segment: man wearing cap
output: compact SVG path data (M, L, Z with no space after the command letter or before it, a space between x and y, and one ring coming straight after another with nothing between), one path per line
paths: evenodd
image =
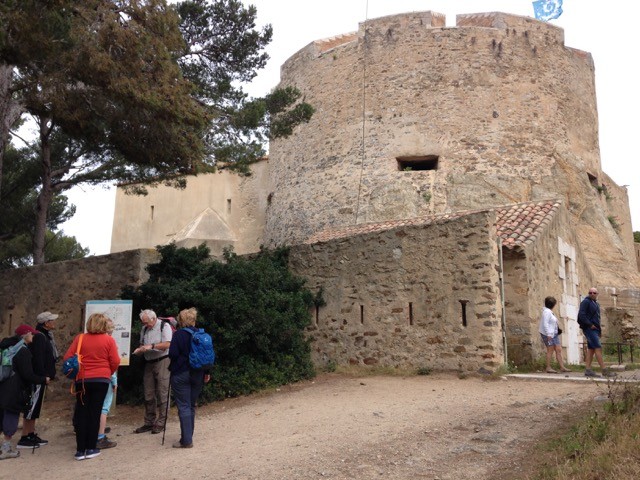
M20 412L24 410L25 406L28 402L31 384L46 385L50 382L50 377L37 375L33 372L31 351L25 347L32 343L34 336L39 334L34 328L28 325L19 325L15 331L15 336L3 339L0 343L0 349L6 349L23 342L23 346L18 349L12 360L12 369L14 373L0 384L0 415L4 440L0 449L0 460L19 457L19 452L12 448L11 440L17 430Z
M58 315L47 311L40 313L37 317L36 334L34 334L33 339L29 346L32 356L32 362L33 370L36 375L44 376L54 379L56 374L56 362L58 358L57 349L53 335ZM46 385L32 384L31 389L31 398L29 407L25 413L23 421L22 435L18 443L18 448L31 448L47 445L48 441L39 437L35 431L36 421L39 418L44 398Z

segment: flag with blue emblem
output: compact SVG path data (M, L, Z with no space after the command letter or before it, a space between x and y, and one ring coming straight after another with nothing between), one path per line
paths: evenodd
M544 21L547 21L558 18L563 12L562 7L562 0L540 0L532 2L534 9L534 14L536 19Z

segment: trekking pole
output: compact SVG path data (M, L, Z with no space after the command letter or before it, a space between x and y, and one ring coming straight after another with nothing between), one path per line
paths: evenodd
M165 416L163 428L163 432L162 441L161 445L163 446L164 444L166 431L166 427L168 418L168 414L170 402L170 396L171 386L169 383L166 406Z

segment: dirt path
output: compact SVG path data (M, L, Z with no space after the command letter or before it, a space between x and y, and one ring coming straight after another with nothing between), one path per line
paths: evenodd
M534 443L557 425L567 413L575 410L577 403L587 403L606 394L606 388L592 383L552 382L507 380L489 381L478 378L459 379L454 376L438 375L411 377L372 377L352 378L324 374L313 381L283 388L269 394L227 401L199 409L193 450L172 450L171 445L179 436L179 427L174 407L168 424L165 445L161 446L161 435L130 433L142 420L142 410L119 406L110 424L113 430L110 437L119 444L93 460L74 461L75 441L69 424L70 402L46 402L38 433L51 444L35 451L23 450L20 459L1 461L0 478L15 479L28 478L27 472L37 472L37 477L50 480L75 478L116 479L221 479L248 480L329 478L334 479L494 479L507 473L509 478L519 478L526 467L521 461Z

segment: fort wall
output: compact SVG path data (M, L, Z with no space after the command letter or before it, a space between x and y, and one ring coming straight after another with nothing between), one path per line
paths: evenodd
M88 300L111 300L119 298L122 288L127 285L139 285L148 278L146 267L149 263L159 260L156 250L135 250L112 254L3 271L0 277L0 338L11 336L18 325L25 323L35 326L37 315L45 310L60 314L57 324L56 341L59 350L63 355L74 336L83 329L85 305Z
M292 246L289 263L294 272L307 278L309 289L322 290L326 304L314 312L313 325L307 330L312 342L313 361L319 366L327 363L403 367L427 367L440 370L474 371L482 367L493 369L504 361L501 334L501 306L498 269L498 247L496 242L495 213L486 211L452 219L439 221L427 226L399 226L385 231L360 234L316 243Z
M569 200L563 178L587 170L601 175L593 63L590 55L564 46L562 29L524 17L496 13L458 17L459 27L445 29L432 12L419 12L380 18L361 24L356 37L347 36L345 42L324 50L318 41L297 52L282 67L282 85L296 85L317 111L309 124L299 127L291 137L272 141L270 156L274 194L265 229L266 245L293 244L324 228L478 208L553 197Z
M225 247L232 246L237 254L249 253L258 251L262 241L265 218L269 203L268 189L268 161L264 160L252 165L249 176L243 176L224 170L213 173L187 177L187 189L179 189L162 185L148 188L147 196L127 195L124 187L119 187L116 194L116 205L113 224L111 251L116 252L143 247L151 248L173 242L182 247L193 247L205 242L214 256L220 256Z

